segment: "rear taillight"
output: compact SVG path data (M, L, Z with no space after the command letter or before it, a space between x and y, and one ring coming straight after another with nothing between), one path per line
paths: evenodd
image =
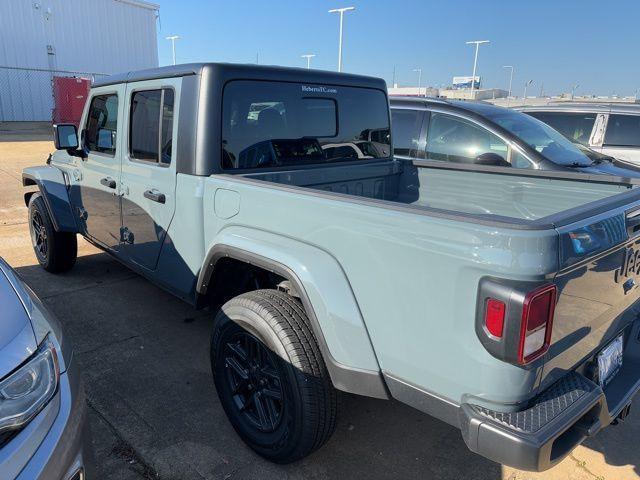
M489 298L486 303L485 314L485 328L487 333L497 338L502 338L503 334L505 315L505 311L506 307L504 302L493 298Z
M546 285L528 293L524 298L522 310L522 318L520 330L520 338L518 350L518 359L519 363L524 364L531 362L545 353L549 348L552 330L553 318L556 299L556 289L555 285Z

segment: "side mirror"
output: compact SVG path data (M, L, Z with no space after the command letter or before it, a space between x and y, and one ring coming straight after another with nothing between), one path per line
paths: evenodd
M477 156L474 160L474 163L480 165L485 165L507 167L511 167L511 164L506 161L501 155L492 152L488 152Z
M76 150L79 145L77 130L76 126L73 124L59 124L53 126L54 130L54 142L56 150Z

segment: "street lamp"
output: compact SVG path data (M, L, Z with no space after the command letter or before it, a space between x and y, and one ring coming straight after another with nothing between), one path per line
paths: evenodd
M579 84L576 84L572 86L571 93L571 100L575 100L574 99L575 92L579 86Z
M418 73L418 96L421 96L421 80L422 70L421 68L417 68L412 71Z
M523 106L526 102L527 94L527 90L529 86L533 84L533 80L530 80L526 82L524 87L523 102Z
M315 57L317 55L313 54L304 54L306 55L301 55L302 58L306 58L307 62L307 69L310 69L311 58Z
M512 91L512 83L513 79L514 67L511 65L506 65L502 67L505 68L509 68L510 70L510 76L508 93L508 97L511 97Z
M171 36L167 36L166 39L171 41L172 45L172 57L173 65L177 64L176 63L175 43L176 40L181 38L177 35L173 35Z
M482 44L490 43L490 41L488 40L479 40L475 41L469 41L465 43L468 44L475 44L475 53L473 70L472 81L472 90L476 89L475 88L475 80L477 67L478 53L479 49L479 45Z
M343 18L345 12L355 10L355 7L346 7L342 8L338 8L329 10L328 13L340 13L339 45L338 68L338 72L342 72L342 54L343 32Z

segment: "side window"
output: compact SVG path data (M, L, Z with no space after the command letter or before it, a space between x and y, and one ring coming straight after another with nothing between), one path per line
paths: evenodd
M629 115L610 114L604 141L604 146L629 146L636 147L640 146L640 116Z
M512 167L516 168L527 169L533 168L533 163L524 155L520 153L516 150L512 149L511 159L511 163Z
M573 142L582 144L588 146L590 138L597 115L594 113L569 113L547 112L531 112L530 115L547 124L559 132Z
M162 115L161 138L160 162L167 165L171 163L172 150L173 128L174 102L174 91L171 89L164 89L163 92L164 93L162 105Z
M171 161L173 125L173 114L174 92L170 89L138 91L132 94L130 110L129 153L133 159L168 165Z
M394 148L394 154L402 156L414 156L419 146L418 144L421 131L424 112L416 110L392 109L391 113L392 117L392 124Z
M85 144L89 151L113 155L115 154L116 146L117 121L118 111L118 98L116 94L110 94L106 95L99 95L92 98L84 134L84 138Z
M498 137L485 129L471 122L458 117L437 113L432 113L427 138L427 159L460 163L471 163L487 165L506 165L508 150L508 145Z

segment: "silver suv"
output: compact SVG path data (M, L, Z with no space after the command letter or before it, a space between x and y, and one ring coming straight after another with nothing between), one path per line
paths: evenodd
M620 159L640 164L640 105L591 104L587 103L563 103L542 106L524 107L519 110L532 116L548 124L572 141L586 146L595 151Z
M0 480L83 480L93 478L93 462L84 390L81 383L78 362L73 357L72 348L67 337L63 336L61 325L2 258L0 260Z
M567 173L600 174L628 178L640 178L640 167L594 151L578 143L572 142L547 124L521 112L481 102L467 101L445 101L440 99L404 97L390 99L395 157L407 160L423 160L450 165L454 164L473 165L474 169L505 167L517 169L557 171Z

